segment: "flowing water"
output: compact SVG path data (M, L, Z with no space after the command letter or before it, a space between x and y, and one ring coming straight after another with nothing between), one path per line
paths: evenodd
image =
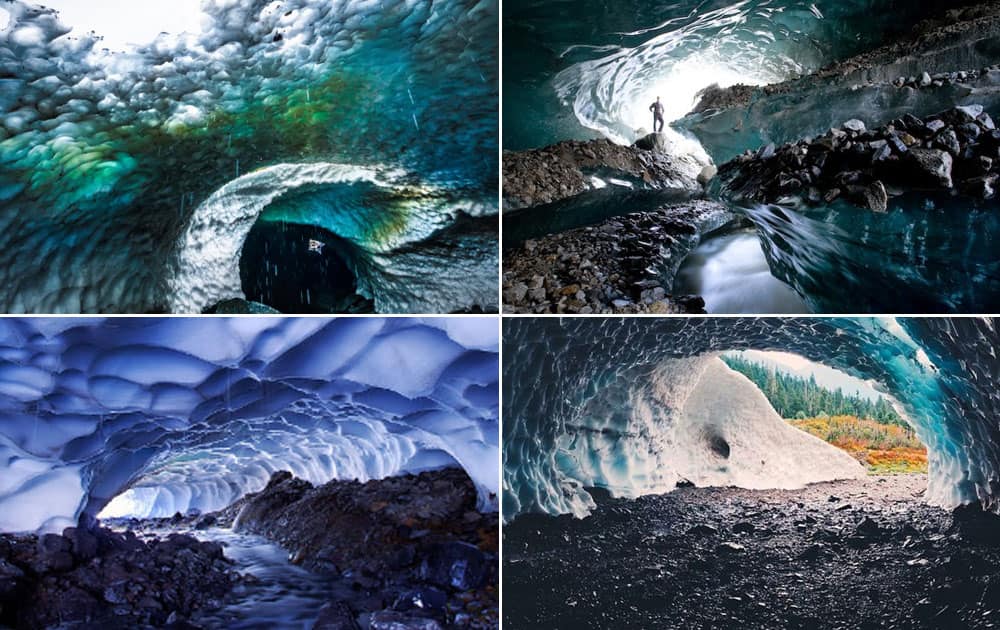
M206 530L187 532L203 540L215 541L224 544L225 556L235 562L234 569L240 573L253 575L257 581L238 585L230 596L233 601L222 608L198 617L197 622L209 628L240 630L262 629L289 630L307 630L317 618L320 609L325 603L342 598L346 599L357 595L347 583L332 577L315 574L289 562L287 551L260 536L236 533L228 529L215 528Z
M707 312L722 314L747 313L767 313L772 314L809 312L808 306L792 288L772 275L756 230L746 229L707 239L688 256L677 273L674 288L678 295L696 294L704 298Z

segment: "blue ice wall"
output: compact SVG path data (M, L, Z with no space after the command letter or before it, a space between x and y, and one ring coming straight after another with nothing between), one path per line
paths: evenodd
M937 7L903 0L728 0L661 2L650 0L514 0L504 3L504 148L514 150L543 146L563 139L600 135L622 142L632 142L653 124L647 108L657 95L663 97L669 121L691 111L697 91L712 84L762 84L782 81L815 70L835 60L855 54L905 32L918 19Z
M67 25L54 10L17 0L1 3L12 19L0 32L0 304L6 313L196 312L241 293L238 274L226 273L239 261L244 239L255 221L292 222L328 228L349 243L356 258L359 290L383 312L445 312L496 305L498 4L491 0L353 2L320 0L204 0L201 33L163 33L156 40L125 50L107 50L97 33Z
M614 470L615 492L630 497L650 491L648 462L655 459L659 476L669 477L671 463L688 455L672 452L659 436L671 429L672 409L683 406L697 379L689 377L693 364L678 359L705 357L727 350L755 349L788 351L867 380L897 400L929 451L930 471L927 500L947 507L979 499L988 510L1000 511L1000 427L998 397L1000 362L995 351L1000 338L992 319L878 319L874 318L798 319L715 318L667 319L628 318L608 319L577 318L536 320L512 319L504 321L503 397L504 401L504 517L509 519L523 512L572 513L584 516L593 505L583 486L609 486L608 470ZM649 406L660 406L662 413L648 414ZM733 410L740 406L734 395Z
M169 515L177 511L216 509L264 485L272 472L285 469L319 484L333 478L368 479L445 466L463 466L478 487L481 507L496 509L498 485L498 342L495 318L407 318L59 319L0 319L0 531L58 530L85 514L95 516L108 506L108 514Z

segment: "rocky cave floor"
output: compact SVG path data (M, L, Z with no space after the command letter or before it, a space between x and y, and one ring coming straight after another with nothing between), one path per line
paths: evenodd
M592 491L599 506L590 517L525 515L504 527L505 628L575 628L598 627L663 628L988 628L1000 626L1000 519L971 505L953 512L924 504L921 497L926 486L926 475L890 475L812 485L804 489L755 491L732 488L679 488L674 492L635 499L610 499L605 492Z
M499 620L498 567L499 520L497 515L476 510L476 489L464 471L449 469L367 482L335 481L316 487L285 472L275 472L266 488L214 513L181 515L163 519L115 519L90 528L68 528L61 534L0 535L0 627L23 628L200 628L229 627L216 612L236 603L250 589L261 586L261 578L250 572L240 573L226 554L226 543L199 539L199 531L222 530L258 535L288 551L288 560L330 582L330 597L311 626L314 630L435 630L441 628L496 628Z

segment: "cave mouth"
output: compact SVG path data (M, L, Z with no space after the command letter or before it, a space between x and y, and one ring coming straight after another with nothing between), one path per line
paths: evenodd
M893 474L920 474L926 476L928 471L927 447L895 398L882 392L874 383L857 378L841 370L818 363L796 354L778 351L742 350L723 353L720 357L729 369L748 379L770 404L779 417L790 427L816 438L850 455L863 467L868 475ZM725 458L729 458L730 448L723 435L707 434L706 440L711 451Z
M242 288L247 300L264 304L283 313L346 313L350 314L375 313L374 302L358 293L357 260L357 248L349 241L321 227L281 221L262 220L256 222L247 237L240 256L240 274Z

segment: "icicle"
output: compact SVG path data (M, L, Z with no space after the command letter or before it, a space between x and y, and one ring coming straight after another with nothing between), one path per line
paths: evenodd
M420 130L415 113L411 115L412 116L414 124L418 132Z

